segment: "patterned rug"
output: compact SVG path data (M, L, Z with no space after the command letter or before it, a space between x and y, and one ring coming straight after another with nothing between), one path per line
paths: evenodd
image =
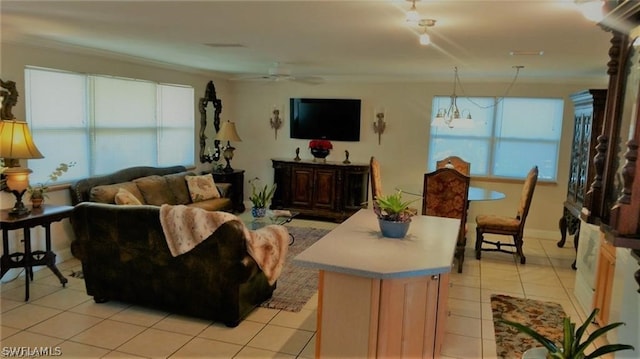
M544 336L561 344L563 336L563 319L566 315L559 303L518 298L505 295L493 295L491 298L497 354L497 358L512 359L521 357L523 352L531 347L542 346L536 340L512 327L498 321L500 318L527 325Z
M266 301L261 304L262 307L284 310L294 312L299 312L306 303L318 291L318 270L305 268L297 266L292 263L293 258L306 249L329 232L329 230L304 227L288 227L289 232L294 236L295 240L294 244L289 247L286 261L281 275L278 279L276 288L271 299Z

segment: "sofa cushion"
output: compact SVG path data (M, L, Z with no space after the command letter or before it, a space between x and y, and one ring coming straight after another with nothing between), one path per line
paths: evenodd
M187 175L185 177L191 198L192 202L197 202L214 198L220 198L220 194L215 184L213 177L209 174L210 175L193 176Z
M133 182L137 185L139 190L147 204L159 206L163 204L177 204L176 199L167 182L164 177L156 175L144 177L133 180Z
M185 179L185 175L196 175L192 172L179 172L181 173L169 174L164 176L164 177L168 184L175 197L177 204L186 204L191 203L190 193Z
M140 205L142 204L132 193L125 189L121 187L118 191L115 196L115 203L119 205Z
M90 192L90 201L95 202L111 204L115 204L115 197L120 188L127 190L141 202L145 204L144 199L136 184L132 182L123 182L114 184L97 186L93 187Z

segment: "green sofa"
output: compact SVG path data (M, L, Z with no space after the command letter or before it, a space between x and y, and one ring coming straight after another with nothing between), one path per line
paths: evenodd
M117 300L222 322L229 327L235 326L257 306L272 295L275 285L269 285L267 278L252 257L248 254L242 224L235 220L225 223L195 248L184 254L174 257L170 253L160 221L160 207L153 205L120 205L77 200L70 218L75 237L71 244L72 255L81 260L87 293L97 302ZM82 180L71 187L72 194L77 199L84 199L91 191L91 185L103 185L107 182L121 183L131 180L131 176L123 176L123 171L109 180L97 181L93 179ZM164 176L170 173L182 173L184 168L175 167L170 169L159 169L145 168L142 176L157 175ZM138 169L126 171L126 173L141 173Z

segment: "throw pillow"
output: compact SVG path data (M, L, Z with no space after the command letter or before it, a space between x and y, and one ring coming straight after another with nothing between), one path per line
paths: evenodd
M176 199L167 182L163 176L151 175L133 180L142 194L144 200L147 204L159 206L163 204L170 204L172 205L177 204Z
M127 190L123 188L119 188L119 189L115 196L115 203L119 205L140 205L142 204L132 193Z
M189 191L192 202L197 202L209 199L216 198L220 198L220 194L216 188L214 180L212 176L210 175L190 176L188 175L185 177Z
M144 203L144 198L135 183L131 182L124 182L115 184L95 186L91 189L89 199L91 202L95 202L113 204L115 203L115 196L119 190L121 188L125 189L137 198L140 202Z

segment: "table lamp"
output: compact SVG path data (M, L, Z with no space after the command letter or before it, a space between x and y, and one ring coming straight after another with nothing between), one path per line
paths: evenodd
M11 120L2 120L0 123L0 157L5 159L5 165L9 168L3 173L6 177L6 183L9 190L13 193L16 198L14 206L9 213L18 216L29 214L30 210L26 208L22 201L22 197L29 185L28 175L33 171L27 168L20 167L19 159L35 159L44 157L39 151L35 145L26 122Z
M233 172L230 162L233 157L233 153L235 148L231 146L229 141L242 142L238 135L236 129L234 122L227 121L222 123L220 129L216 135L214 140L227 141L227 144L224 149L223 154L227 164L223 171L226 172Z

